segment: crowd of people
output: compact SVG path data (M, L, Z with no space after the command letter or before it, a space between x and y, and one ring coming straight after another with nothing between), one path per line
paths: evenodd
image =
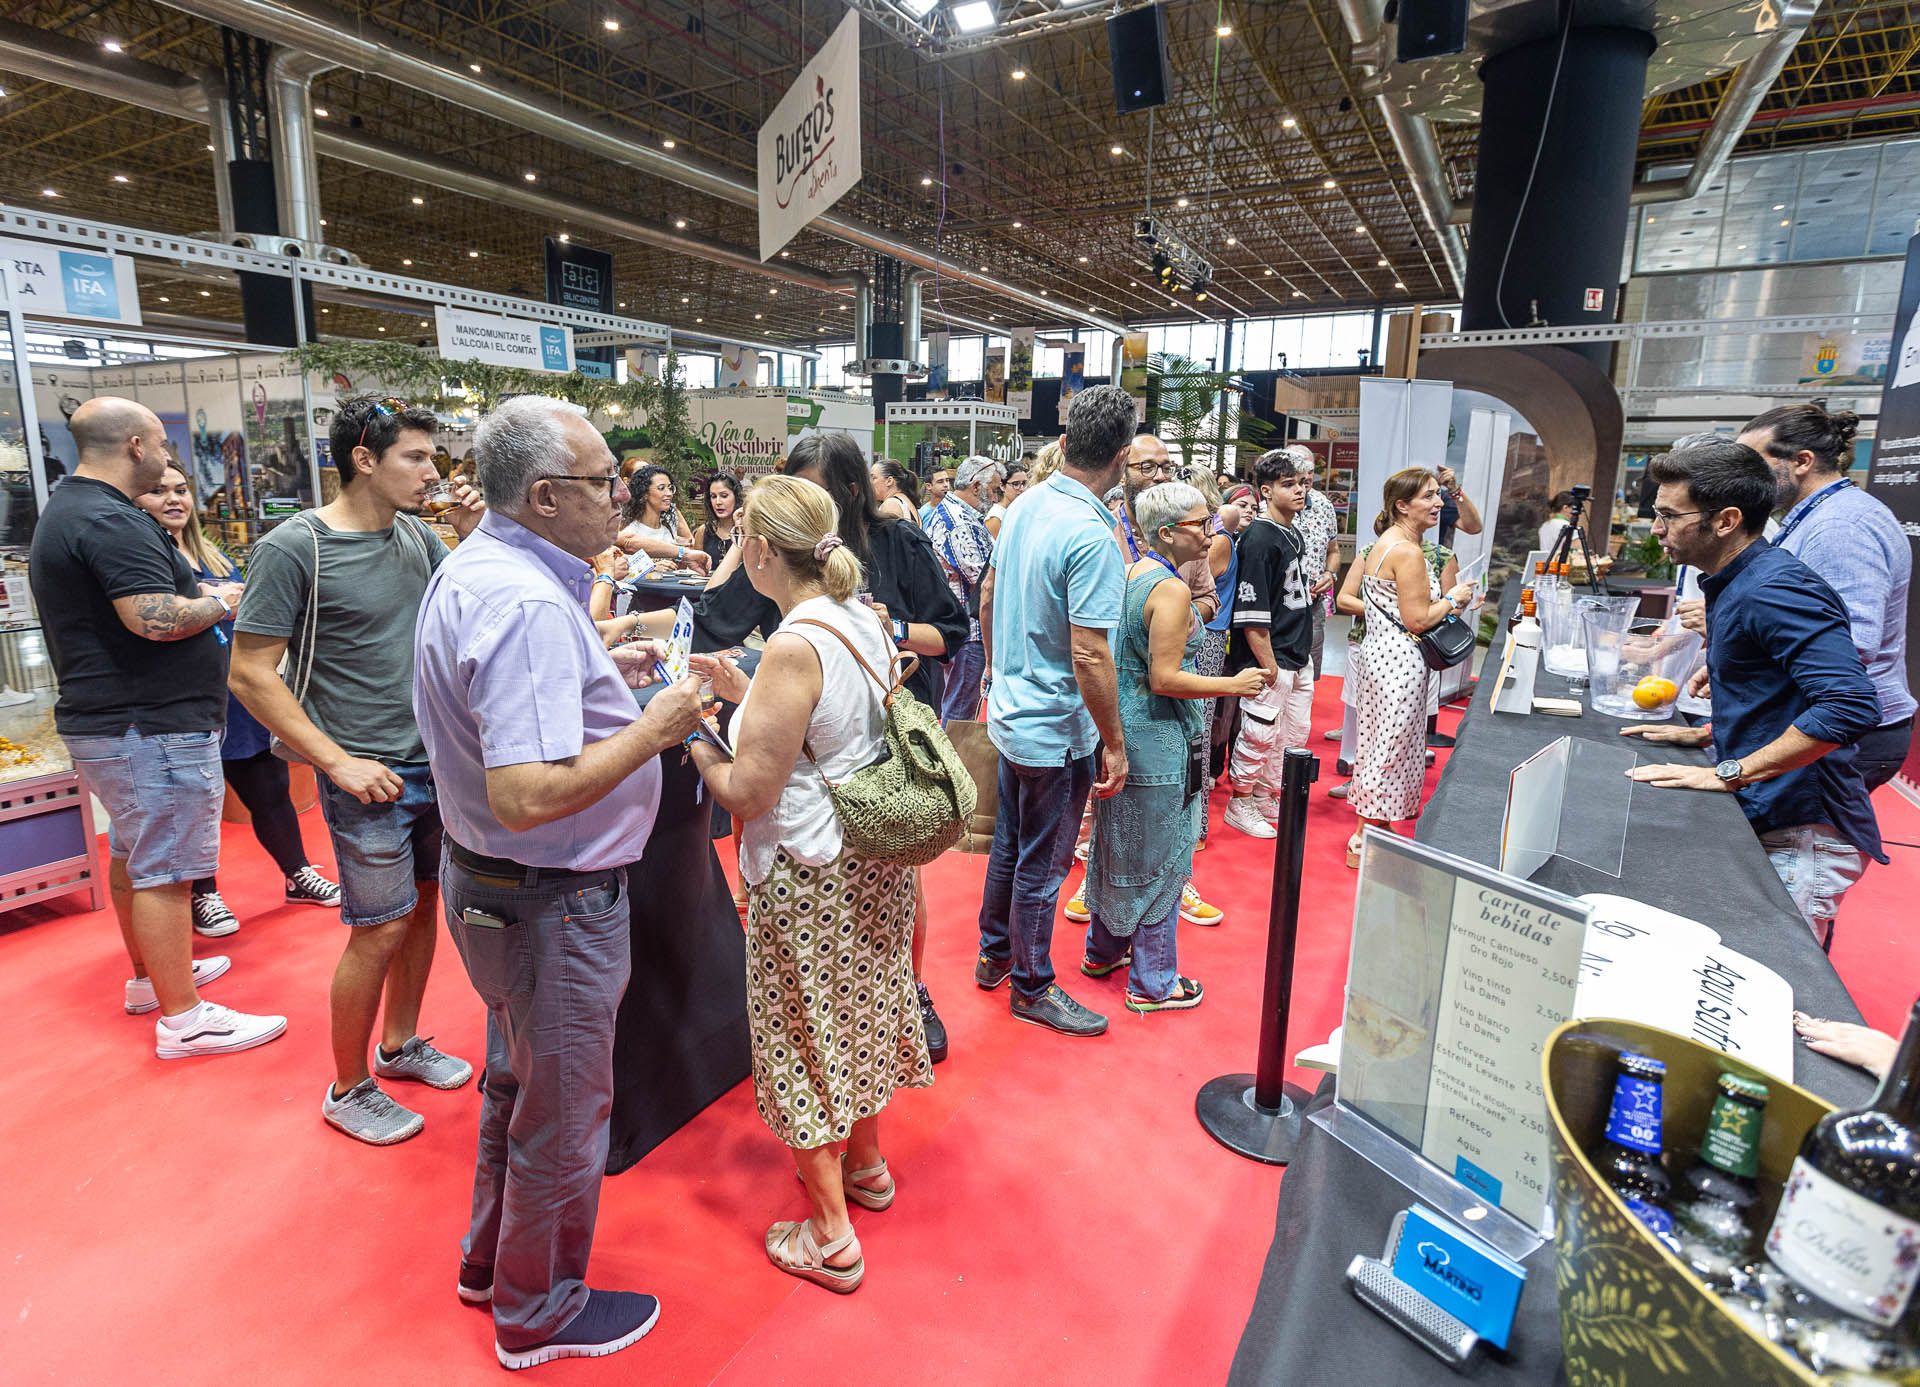
M1261 454L1247 483L1175 463L1119 388L1076 393L1060 440L1017 464L972 456L920 479L835 432L800 439L774 477L704 477L692 526L664 468L620 465L579 408L534 395L503 402L475 430L472 483L456 487L451 550L416 516L439 485L432 413L396 399L353 399L329 423L338 497L269 531L241 573L202 536L188 478L168 463L160 421L134 401L99 397L72 416L80 463L49 504L34 541L31 577L61 684L56 723L86 784L109 810L112 899L132 968L125 1010L153 1014L160 1058L232 1053L276 1040L286 1019L238 1013L199 996L230 960L192 957L193 939L240 928L216 890L222 786L232 784L294 902L338 909L347 933L330 988L332 1070L319 1107L326 1125L376 1147L412 1138L430 1114L398 1086L454 1091L482 1070L471 1223L460 1249L458 1297L492 1310L498 1358L508 1368L623 1349L657 1322L656 1299L585 1283L607 1148L615 1016L630 972L628 878L662 813L660 756L682 750L737 829L754 1099L769 1130L792 1151L808 1212L766 1230L766 1256L781 1270L841 1294L859 1287L867 1265L847 1209L886 1210L897 1197L880 1123L894 1090L928 1085L950 1042L921 970L930 922L920 869L860 855L844 836L832 792L878 756L895 683L948 722L981 720L998 755L997 810L978 916L977 987L1008 987L1011 1017L1073 1038L1102 1035L1110 1023L1057 982L1051 938L1076 857L1087 866L1063 913L1084 930L1082 976L1124 975L1124 1007L1141 1015L1200 1006L1206 989L1180 966L1178 927L1222 922L1191 880L1216 779L1231 781L1222 827L1271 840L1282 753L1306 742L1330 607L1355 618L1345 681L1355 826L1388 829L1421 810L1435 687L1416 638L1477 601L1445 541L1482 518L1445 468L1410 467L1387 478L1371 537L1341 577L1336 516L1299 444ZM1735 793L1800 909L1825 944L1841 892L1881 850L1868 794L1904 757L1915 705L1903 676L1908 546L1884 506L1846 484L1853 420L1803 405L1762 415L1736 440L1702 440L1656 461L1655 533L1700 579L1683 618L1705 633L1713 722L1628 727L1645 741L1713 745L1718 766L1642 766L1649 785ZM670 682L644 617L615 610L628 563L670 562L706 575L692 672ZM424 990L443 921L487 1018L484 1055L450 1055L421 1034ZM309 862L289 796L288 760L312 764L339 881ZM763 643L751 677L725 651L757 631Z

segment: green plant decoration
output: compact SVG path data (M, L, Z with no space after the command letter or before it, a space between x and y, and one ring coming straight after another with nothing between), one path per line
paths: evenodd
M1656 579L1672 576L1673 566L1663 546L1658 538L1650 534L1643 538L1627 543L1622 550L1622 557L1640 565L1644 570L1647 577Z
M1196 459L1202 449L1224 444L1226 456L1219 472L1224 476L1237 474L1244 456L1260 452L1275 431L1273 425L1242 410L1237 413L1237 430L1222 439L1220 419L1213 417L1232 375L1215 371L1181 354L1164 353L1149 357L1148 380L1150 415L1159 438L1186 460Z

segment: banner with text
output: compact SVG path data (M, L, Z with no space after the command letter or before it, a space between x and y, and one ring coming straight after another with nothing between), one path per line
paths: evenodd
M943 331L928 333L928 372L926 380L926 399L931 400L944 400L949 398L949 353L950 333Z
M1148 333L1143 332L1126 333L1122 339L1122 353L1120 377L1117 383L1134 398L1137 418L1144 423L1146 413L1149 349Z
M1908 241L1905 269L1896 311L1893 337L1866 488L1890 508L1909 539L1916 566L1920 566L1920 233ZM1920 687L1920 603L1908 604L1906 654L1909 682ZM1920 785L1920 739L1915 740L1901 774L1910 781Z
M545 239L546 299L547 303L610 315L615 311L613 256L609 253L550 236ZM584 374L610 380L614 374L615 348L604 347L576 349L576 367Z
M0 265L14 306L29 316L74 318L131 325L142 324L134 264L130 258L87 248L65 247L35 241L0 239Z
M858 11L850 10L817 55L804 67L758 134L759 251L762 261L773 258L803 226L826 211L862 177Z
M1007 403L1014 408L1018 417L1024 419L1030 416L1032 405L1035 350L1035 328L1014 329L1011 339L1010 354L1007 372Z
M572 331L566 327L440 305L435 310L439 354L452 361L473 360L488 364L564 374L574 370Z
M1004 344L996 346L990 344L986 349L983 365L983 396L986 403L1007 404L1007 373L1006 348Z
M1062 344L1063 363L1058 406L1058 425L1064 429L1073 397L1085 388L1084 372L1085 344L1075 343Z

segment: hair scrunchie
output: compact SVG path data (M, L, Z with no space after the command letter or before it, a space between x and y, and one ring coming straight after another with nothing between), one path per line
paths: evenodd
M842 547L844 542L837 533L829 533L820 539L813 548L813 554L816 560L824 562L834 549Z

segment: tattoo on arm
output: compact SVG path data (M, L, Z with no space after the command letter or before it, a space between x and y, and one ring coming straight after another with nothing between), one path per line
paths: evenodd
M223 617L227 608L217 597L189 599L173 594L139 594L132 599L137 622L136 633L147 639L166 642L188 638L207 629Z

